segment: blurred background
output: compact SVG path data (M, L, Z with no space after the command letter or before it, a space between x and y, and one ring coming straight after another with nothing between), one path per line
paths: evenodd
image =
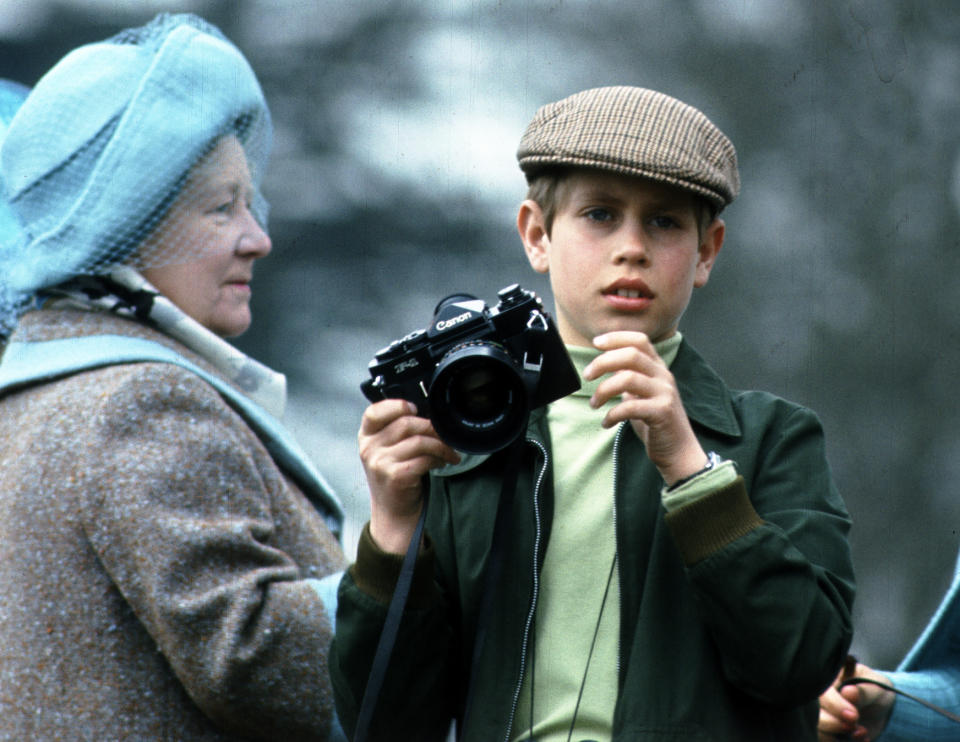
M237 345L288 376L291 393L287 422L339 492L351 515L344 542L352 555L368 498L356 454L356 431L365 402L357 387L375 350L427 322L438 299L465 290L494 303L497 289L515 281L546 295L548 285L527 266L513 223L526 188L513 156L521 132L539 105L588 87L624 83L656 88L703 109L738 145L743 185L741 196L725 213L728 239L710 283L697 293L680 328L733 387L766 389L816 409L826 428L831 463L855 523L851 538L859 582L855 652L880 667L895 665L931 614L953 574L960 524L960 291L952 284L960 271L960 45L960 10L951 2L899 0L643 0L350 0L0 0L0 76L31 85L69 49L145 22L160 10L196 12L219 26L252 60L272 109L277 135L264 192L272 204L273 256L259 266L254 295L255 323Z

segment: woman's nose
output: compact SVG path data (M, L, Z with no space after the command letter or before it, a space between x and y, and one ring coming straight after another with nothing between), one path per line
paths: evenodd
M240 242L239 249L246 256L257 258L262 258L269 254L272 249L272 242L269 236L265 230L247 208L246 218L248 223Z

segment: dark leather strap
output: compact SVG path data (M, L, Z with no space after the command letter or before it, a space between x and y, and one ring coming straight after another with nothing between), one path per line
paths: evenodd
M842 682L839 687L864 684L872 684L911 700L955 722L960 723L960 715L955 714L932 703L921 698L885 683L861 677L852 677Z
M913 701L955 722L960 723L960 716L938 706L926 700L899 689L889 684L862 677L857 677L853 675L858 661L854 655L846 655L840 682L837 687L840 688L851 685L872 684Z

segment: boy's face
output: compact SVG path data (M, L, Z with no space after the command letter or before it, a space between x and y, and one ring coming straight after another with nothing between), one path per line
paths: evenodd
M549 235L544 226L542 211L537 203L528 199L519 207L518 226L530 264L536 271L549 274L556 307L556 322L562 338L566 344L592 347L593 337L614 330L640 331L656 343L674 334L694 288L705 285L724 237L724 223L717 218L701 230L696 198L681 189L647 180L603 172L577 171L570 175Z

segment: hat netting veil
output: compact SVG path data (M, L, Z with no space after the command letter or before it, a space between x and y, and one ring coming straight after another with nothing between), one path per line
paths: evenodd
M265 230L268 207L259 190L269 153L272 131L269 112L256 76L241 52L213 25L192 14L162 14L144 26L126 30L106 40L74 49L40 79L14 116L0 147L0 180L6 201L16 219L16 228L0 236L0 336L8 332L38 291L80 275L108 274L120 265L140 270L197 259L205 247L165 228L163 240L147 240L177 203L198 197L197 166L224 136L236 136L245 151L251 190L238 194Z
M0 79L0 144L2 144L11 120L30 90L25 86L9 79ZM18 222L9 205L2 196L2 186L0 186L0 245L11 242L16 234L18 227Z

